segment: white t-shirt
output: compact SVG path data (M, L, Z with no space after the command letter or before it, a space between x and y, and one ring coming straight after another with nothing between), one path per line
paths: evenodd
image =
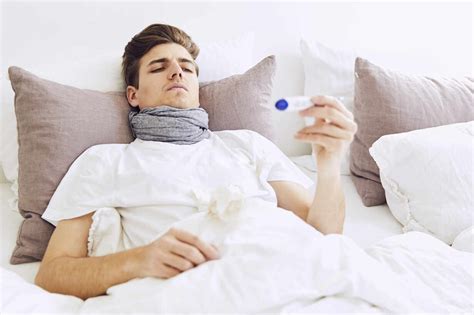
M55 225L61 220L78 217L103 208L115 208L119 214L122 228L130 247L142 245L154 239L172 224L197 212L200 200L196 196L196 192L210 192L223 187L238 187L246 198L259 198L277 205L276 194L267 181L288 181L295 182L308 189L314 183L296 167L272 142L255 132L248 130L212 131L210 138L191 145L181 145L137 139L129 144L106 144L94 146L88 149L74 161L52 197L42 218Z

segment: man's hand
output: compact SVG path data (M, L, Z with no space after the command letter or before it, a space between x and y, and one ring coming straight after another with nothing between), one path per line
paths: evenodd
M302 129L295 135L295 139L310 143L317 158L318 168L318 173L328 172L333 174L339 170L341 160L344 152L352 141L357 128L353 115L339 100L334 97L328 96L315 96L310 99L315 106L299 112L301 116L314 117L315 123Z
M216 247L203 241L196 236L180 229L172 228L169 231L153 242L148 245L143 247L143 254L141 264L144 268L141 268L141 277L153 276L166 279L177 275L184 271L191 269L207 261L220 258Z

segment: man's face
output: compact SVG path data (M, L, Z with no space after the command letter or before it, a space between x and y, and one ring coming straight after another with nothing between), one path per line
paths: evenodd
M199 85L194 61L188 51L180 45L173 43L156 45L145 55L141 58L139 66L139 89L132 86L127 86L127 97L130 104L135 107L137 106L141 109L166 105L182 109L195 108L199 108Z

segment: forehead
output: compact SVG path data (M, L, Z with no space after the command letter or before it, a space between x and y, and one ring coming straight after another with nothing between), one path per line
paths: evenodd
M189 53L185 48L178 44L172 43L168 43L166 44L156 45L141 58L141 65L146 65L152 60L164 58L171 59L185 58L191 60L193 60L192 56Z

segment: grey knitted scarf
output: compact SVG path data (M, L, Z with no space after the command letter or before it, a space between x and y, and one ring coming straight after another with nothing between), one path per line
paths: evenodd
M166 106L157 106L159 107L147 108L139 111L135 110L130 111L129 116L129 121L134 137L144 140L152 141L167 142L175 144L186 145L193 144L210 137L210 133L208 127L208 114L203 108L182 109Z

